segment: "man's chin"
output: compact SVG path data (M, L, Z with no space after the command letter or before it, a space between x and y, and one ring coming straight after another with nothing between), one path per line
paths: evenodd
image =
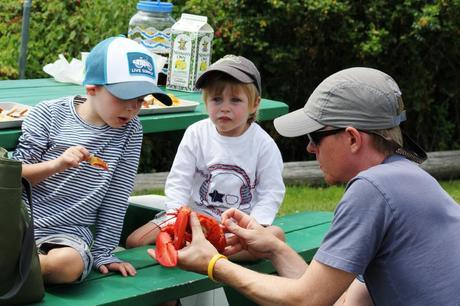
M327 175L324 175L324 180L326 183L326 184L331 186L334 185L339 185L343 184L343 182L339 180L337 180L337 179Z

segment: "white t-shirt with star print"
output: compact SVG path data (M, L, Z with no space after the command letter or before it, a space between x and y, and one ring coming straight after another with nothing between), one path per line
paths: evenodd
M167 209L177 208L183 205L189 205L193 210L210 215L219 220L222 212L232 207L237 208L251 215L261 224L268 225L272 223L284 198L285 188L282 177L283 163L279 149L274 141L257 123L253 123L243 134L237 137L220 136L210 119L204 119L188 127L179 146L170 172L166 182L165 191L167 198L166 205Z

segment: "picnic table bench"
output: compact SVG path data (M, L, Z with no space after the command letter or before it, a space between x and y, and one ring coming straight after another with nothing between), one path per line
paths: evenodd
M86 280L78 284L48 287L43 301L32 305L50 306L55 305L87 306L92 305L153 305L221 287L222 284L213 282L203 275L174 268L165 268L149 257L146 251L153 246L146 246L121 251L117 253L118 257L131 263L137 270L137 275L133 277L123 277L115 272L103 275L93 270ZM276 218L274 224L278 225L285 231L287 243L292 247L307 261L311 261L332 221L333 212L302 212ZM158 210L130 203L126 217L121 241L125 241L126 236L134 229L152 218ZM248 268L265 273L276 273L270 261L262 260L252 263L243 264ZM247 299L230 288L225 288L230 305L239 305L252 304Z

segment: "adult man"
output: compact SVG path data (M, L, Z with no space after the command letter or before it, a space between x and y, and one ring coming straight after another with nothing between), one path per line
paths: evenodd
M427 155L410 139L401 133L399 125L405 118L400 90L392 78L380 71L368 68L351 68L336 73L324 80L314 91L303 108L275 120L275 127L281 135L292 137L307 134L310 140L306 151L315 154L328 184L347 183L345 194L337 206L331 227L309 267L288 245L276 239L249 217L236 210L228 210L223 217L224 224L236 235L229 242L228 254L243 247L260 257L270 259L280 276L266 275L251 271L227 260L218 260L217 251L203 238L195 217L191 218L194 229L194 239L191 246L179 252L179 261L182 268L205 274L232 286L260 304L275 305L332 305L359 274L363 276L375 305L458 305L460 285L460 238L460 207L439 185L436 180L411 161L423 162Z

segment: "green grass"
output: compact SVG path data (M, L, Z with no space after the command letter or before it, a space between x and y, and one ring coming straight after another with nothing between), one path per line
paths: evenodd
M320 211L333 211L336 205L343 195L344 190L344 186L317 187L299 186L287 186L286 191L285 198L279 212L280 215L283 215L307 210Z
M287 186L285 198L279 212L280 215L294 213L307 210L326 211L333 211L336 205L342 197L344 190L344 186L334 186L322 188L316 188L304 186ZM458 203L460 203L460 180L453 180L451 181L441 181L440 184L454 199Z
M342 197L344 190L344 186L335 186L318 188L305 186L287 186L285 198L279 212L279 215L289 214L307 210L320 211L333 211L336 205ZM458 203L460 203L460 180L453 180L451 181L441 181L440 184L454 199ZM149 190L135 193L136 194L164 194L162 190Z
M448 192L448 194L452 196L457 203L460 203L460 180L454 180L450 181L442 181L440 182L442 187Z

